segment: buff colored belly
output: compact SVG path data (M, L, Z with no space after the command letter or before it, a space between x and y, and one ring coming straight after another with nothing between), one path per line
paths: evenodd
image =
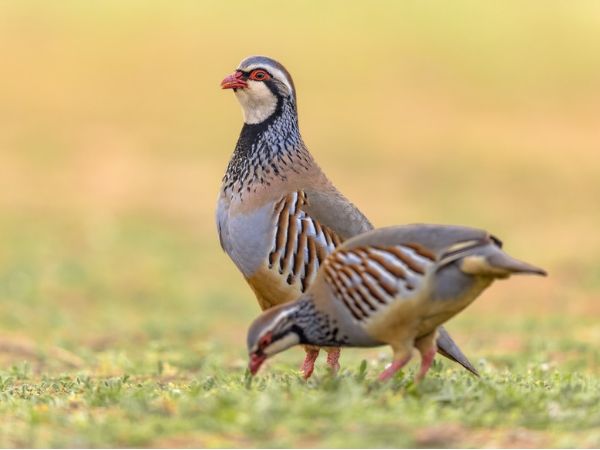
M265 310L283 303L295 300L302 294L298 283L288 284L284 278L275 270L271 270L264 266L250 277L246 278L249 284L256 296L262 310Z

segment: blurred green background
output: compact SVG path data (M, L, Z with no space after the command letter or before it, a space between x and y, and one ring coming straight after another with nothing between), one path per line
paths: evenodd
M281 61L292 74L298 91L300 123L305 142L333 182L377 225L417 222L453 223L487 228L502 238L509 253L548 269L549 279L516 278L496 285L447 326L469 356L506 368L515 354L565 369L574 363L582 371L599 374L600 360L594 344L600 341L600 118L600 2L383 1L379 2L171 1L38 2L0 1L0 363L5 367L27 361L34 373L60 373L74 369L102 375L146 372L166 359L174 372L202 367L204 357L217 355L223 367L240 368L245 364L245 329L259 310L253 295L219 246L213 218L219 184L243 121L233 93L220 91L219 83L246 55L265 54ZM341 363L376 357L381 350L346 351ZM302 353L295 349L270 364L296 364ZM543 353L538 357L528 354L531 344Z

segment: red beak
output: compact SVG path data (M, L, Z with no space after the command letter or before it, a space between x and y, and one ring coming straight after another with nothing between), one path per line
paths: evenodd
M243 72L237 71L229 76L222 80L221 85L222 89L232 89L247 88L247 82L243 78Z
M250 361L248 367L249 370L252 375L256 374L263 363L267 358L267 356L263 354L259 355L255 353L253 353L250 357Z

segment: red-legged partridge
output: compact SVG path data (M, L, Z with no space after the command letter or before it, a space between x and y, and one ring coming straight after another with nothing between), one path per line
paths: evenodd
M388 344L393 349L393 362L380 376L381 381L388 379L409 361L415 348L421 353L421 367L416 379L422 379L431 365L437 349L436 338L440 325L464 309L497 278L506 278L515 273L546 275L543 270L512 258L503 251L499 240L485 231L457 226L429 225L407 225L370 231L346 241L325 259L313 284L298 300L268 310L255 320L248 332L249 369L253 375L267 358L297 344L336 347L370 347Z
M225 78L221 83L222 89L233 89L243 111L244 124L232 157L228 166L219 195L216 216L221 245L242 273L255 293L261 308L265 310L296 299L311 285L322 262L342 241L374 228L367 218L334 187L316 163L303 142L299 131L296 102L296 92L290 75L282 65L268 57L252 56L242 61L235 73ZM472 372L477 372L446 332L442 328L438 346L440 353L459 363ZM306 357L303 367L305 377L310 377L318 352L318 347L306 347ZM335 371L338 367L339 348L327 348L329 364Z

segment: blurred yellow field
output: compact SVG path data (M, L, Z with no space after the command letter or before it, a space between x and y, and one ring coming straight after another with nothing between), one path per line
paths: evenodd
M174 374L190 379L202 377L183 363L216 352L222 366L240 373L245 361L245 329L258 310L254 296L218 244L214 219L216 196L242 124L240 107L230 91L221 91L219 83L246 55L266 54L283 62L293 75L298 94L300 125L307 146L338 188L378 225L420 222L464 224L489 229L503 239L508 252L547 269L551 276L543 280L525 278L499 284L448 325L467 354L490 361L495 368L511 367L510 355L527 356L529 340L559 343L546 349L544 362L555 368L576 367L580 373L598 376L600 356L588 347L600 337L600 129L600 2L383 2L165 1L50 2L10 1L0 2L0 304L0 371L28 361L33 375L85 373L94 376L147 375L147 368L167 361ZM155 440L177 432L149 432L137 441L125 433L104 438L42 420L41 432L30 440L24 437L28 423L8 408L0 446L183 445L187 442ZM254 446L266 443L217 433L218 438L203 436L195 445ZM349 444L316 436L313 441L280 440L281 445ZM349 364L378 357L378 350L348 353ZM300 353L291 352L270 365L294 364ZM470 445L467 436L455 445Z

